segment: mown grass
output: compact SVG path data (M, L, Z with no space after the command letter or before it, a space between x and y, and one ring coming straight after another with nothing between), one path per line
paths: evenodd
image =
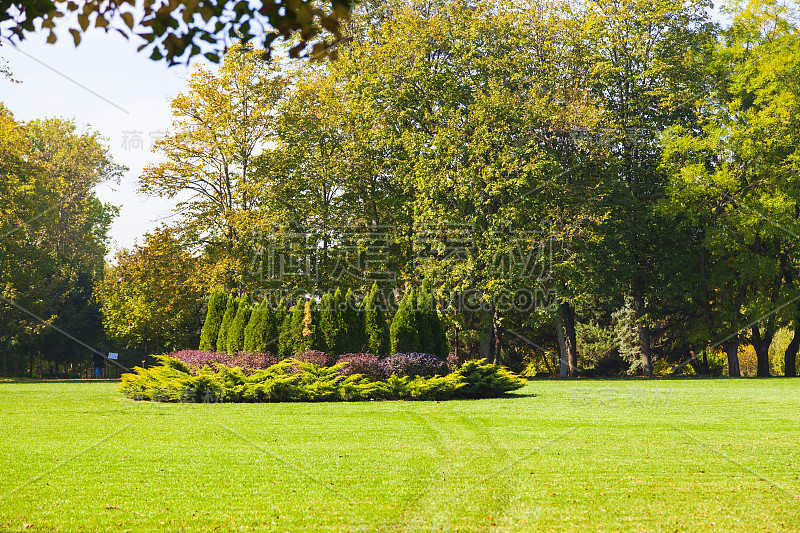
M495 400L435 402L384 402L312 404L160 404L123 400L112 382L21 382L0 384L0 531L433 531L798 531L800 527L800 380L715 380L533 381L515 395Z

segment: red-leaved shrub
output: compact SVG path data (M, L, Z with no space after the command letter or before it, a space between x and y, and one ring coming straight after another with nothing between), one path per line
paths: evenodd
M311 350L307 350L296 355L295 359L303 362L312 363L318 366L324 367L333 366L336 362L336 357L321 351Z
M446 363L433 354L411 352L413 353L396 353L386 358L381 361L386 376L390 376L394 374L400 377L408 376L412 377L421 376L446 375L449 371Z
M339 372L343 375L361 374L375 380L381 380L386 378L383 366L378 358L374 355L367 353L350 353L339 357L338 362L340 363L344 362L349 363Z
M271 353L261 353L239 352L232 354L220 353L208 351L194 350L184 350L169 354L169 356L184 362L192 366L199 367L207 366L213 368L213 363L218 363L230 367L240 367L245 373L249 374L257 370L265 369L281 361L277 356Z

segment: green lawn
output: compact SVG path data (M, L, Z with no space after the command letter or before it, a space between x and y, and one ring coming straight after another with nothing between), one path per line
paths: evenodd
M800 531L800 380L723 380L532 381L516 395L504 399L471 401L302 404L158 404L122 400L113 383L0 382L0 531L243 531L252 530L301 531Z

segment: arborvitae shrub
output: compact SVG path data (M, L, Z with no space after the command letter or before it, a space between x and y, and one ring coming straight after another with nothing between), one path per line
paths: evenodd
M254 334L255 343L254 347L254 351L259 352L277 351L278 345L278 330L276 321L276 317L268 300L265 300L260 307L261 319L257 328Z
M388 355L390 348L390 336L389 327L383 309L381 298L381 294L376 283L374 283L367 297L362 304L365 334L368 350L372 353L376 354L378 358L382 358Z
M432 303L432 299L430 294L422 291L417 296L417 306L414 313L419 339L419 351L425 353L433 353L435 342L431 326L431 314L430 310Z
M302 335L299 346L296 347L296 352L309 350L325 351L326 345L320 326L320 313L315 300L311 299L305 302L303 313L303 320Z
M229 327L232 322L237 311L237 300L232 294L227 297L226 309L219 329L216 347L216 351L222 353L227 353L227 339Z
M339 345L343 337L342 332L343 327L342 314L336 304L333 293L326 293L321 297L320 308L320 330L325 341L328 352L339 355L344 347Z
M300 298L292 309L289 318L289 326L287 346L290 357L305 350L304 346L304 338L303 333L305 314L305 299Z
M259 306L252 310L249 321L244 331L244 339L242 351L248 352L252 352L256 351L256 334L260 327L260 324L263 320L263 309Z
M273 319L275 326L275 334L273 338L278 337L271 346L273 346L272 350L281 355L281 342L284 336L283 331L284 324L283 323L288 313L286 299L282 298L278 304L274 309L273 314Z
M227 336L227 349L228 353L235 353L243 350L245 330L248 324L251 315L252 309L249 302L249 298L244 294L239 297L239 300L236 314L229 328Z
M279 347L279 355L283 358L293 357L294 353L294 340L292 332L292 321L294 310L294 306L290 309L286 308L286 304L282 299L283 307L279 308L279 312L282 317L281 321L279 324L279 339L278 343Z
M227 295L222 291L216 290L211 293L209 300L207 314L201 332L200 350L215 350L218 336L227 304Z
M393 353L402 352L418 352L420 347L420 341L416 321L417 323L413 302L416 300L413 288L409 288L403 297L397 312L394 317L390 328L391 344L391 349Z
M336 310L335 319L336 328L332 335L334 345L329 348L331 352L339 355L347 352L347 345L348 341L347 336L347 325L344 320L346 301L341 289L338 287L333 296L333 305Z
M343 353L355 353L360 352L366 348L366 338L364 328L364 320L363 315L357 307L354 294L352 289L348 289L345 299L345 307L342 316L345 331ZM335 355L342 355L338 353Z
M278 304L274 311L274 318L278 328L280 331L284 319L287 314L287 303L285 298L282 298Z

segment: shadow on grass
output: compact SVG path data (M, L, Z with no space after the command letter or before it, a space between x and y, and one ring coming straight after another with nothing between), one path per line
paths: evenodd
M585 376L580 376L577 378L561 378L556 376L524 377L530 382L561 382L570 383L593 382L636 382L643 383L655 381L691 381L714 380L762 379L762 378L718 376L677 375L679 376L666 375L661 376L653 376L648 378L641 376ZM782 376L772 376L764 379L774 379L784 377Z

